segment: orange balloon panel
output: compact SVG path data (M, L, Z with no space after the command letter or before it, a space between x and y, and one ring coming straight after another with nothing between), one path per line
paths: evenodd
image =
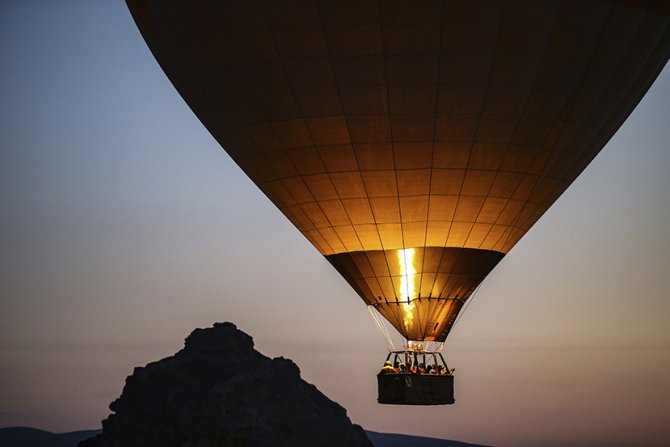
M665 64L670 53L669 2L511 2L432 1L410 2L357 0L155 2L129 0L130 9L147 43L176 88L211 133L254 182L340 272L366 303L373 305L408 339L444 340L464 300L590 162L627 117ZM455 259L453 265L442 268L442 259Z

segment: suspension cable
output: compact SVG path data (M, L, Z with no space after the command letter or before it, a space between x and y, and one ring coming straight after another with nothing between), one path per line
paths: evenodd
M467 300L463 309L459 313L455 321L452 325L450 331L453 330L453 329L460 320L463 315L470 304L474 299L481 286L481 282Z
M368 305L368 309L370 314L377 326L379 331L385 337L389 351L395 351L396 349L390 334L387 329L373 305Z

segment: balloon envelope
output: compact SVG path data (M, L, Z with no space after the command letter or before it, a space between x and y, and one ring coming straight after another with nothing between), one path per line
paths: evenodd
M241 1L169 2L128 0L129 7L147 43L176 88L211 133L253 181L335 267L368 305L373 305L407 339L444 341L463 304L485 277L592 160L635 107L670 55L669 2L491 1Z

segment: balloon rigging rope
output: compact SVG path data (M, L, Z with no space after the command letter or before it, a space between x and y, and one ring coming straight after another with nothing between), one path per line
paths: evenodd
M452 326L450 330L454 330L453 329L460 320L463 315L469 306L470 304L474 299L481 286L481 282L472 294L467 300L463 309L458 315L456 320Z
M378 312L373 305L367 305L369 312L379 331L385 337L389 351L395 351L396 349L391 336L383 321L382 321ZM463 309L459 313L450 330L451 331L457 324L469 306L476 296L481 286L481 282L467 300ZM442 350L444 343L442 342L433 347L431 345L432 351L438 352Z
M386 327L381 320L376 310L373 305L368 305L368 309L379 330L385 338L386 340L389 351L393 351L396 350L393 342L389 332Z

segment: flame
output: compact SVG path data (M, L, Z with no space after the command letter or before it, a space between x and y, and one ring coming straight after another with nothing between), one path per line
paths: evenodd
M399 297L403 314L403 321L406 331L409 332L413 324L415 307L413 302L409 301L415 296L415 279L416 271L414 264L415 249L410 248L408 249L402 249L398 251L398 258L401 270L401 283L399 293Z

